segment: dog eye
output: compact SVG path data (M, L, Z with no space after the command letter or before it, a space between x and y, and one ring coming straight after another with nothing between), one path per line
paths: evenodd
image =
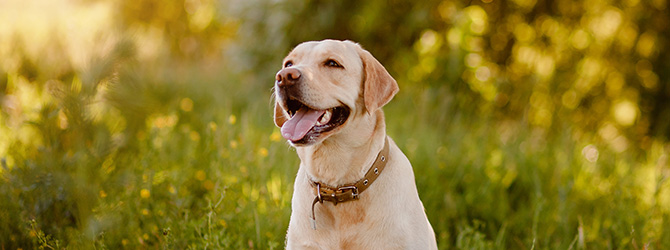
M293 65L292 61L287 61L284 65L284 67L291 67Z
M330 59L325 62L325 66L341 68L343 68L343 66L342 66L335 61L331 59Z

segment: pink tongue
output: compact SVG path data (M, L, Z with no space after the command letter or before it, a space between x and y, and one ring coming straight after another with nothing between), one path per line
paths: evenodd
M284 138L288 140L295 141L302 139L309 130L315 125L317 121L325 112L325 110L313 110L303 106L296 113L292 118L284 123L281 129L281 132Z

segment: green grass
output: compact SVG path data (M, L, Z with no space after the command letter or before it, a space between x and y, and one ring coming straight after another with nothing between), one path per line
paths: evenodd
M94 62L89 69L48 79L38 64L33 79L22 72L2 73L4 105L0 125L2 168L0 172L0 248L8 249L282 249L290 213L293 183L299 162L295 153L281 138L271 119L271 94L272 76L235 74L223 68L207 69L201 65L169 63L148 66L132 60L122 43L113 53ZM670 249L670 192L668 158L670 143L652 139L648 140L648 150L617 151L594 133L583 133L568 122L557 122L547 129L527 124L523 114L514 118L495 112L471 96L454 95L447 87L413 86L400 77L401 91L386 108L387 130L413 164L420 195L436 234L440 249Z

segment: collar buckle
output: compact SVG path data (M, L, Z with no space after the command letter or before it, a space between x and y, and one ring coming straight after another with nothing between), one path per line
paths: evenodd
M322 203L326 201L332 202L334 206L340 203L360 199L359 194L367 189L377 178L387 164L389 152L389 144L388 137L385 137L384 148L378 153L377 158L362 179L355 183L335 188L329 187L326 185L322 185L320 182L312 181L312 183L315 187L316 195L312 203L311 210L311 220L312 228L316 231L315 204L318 203ZM347 196L347 192L352 195Z
M352 192L352 199L356 200L359 199L359 194L358 187L356 186L350 185L352 186L347 186L339 187L338 190L339 191L343 193L347 191L347 190L351 190Z

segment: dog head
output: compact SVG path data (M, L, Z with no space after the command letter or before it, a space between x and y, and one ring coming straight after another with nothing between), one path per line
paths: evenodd
M295 146L307 146L321 142L354 122L358 116L371 115L391 100L398 90L398 84L387 71L370 53L354 42L347 41L324 40L316 42L306 42L295 47L283 61L283 67L276 75L274 90L275 96L274 119L275 125L281 128L282 136Z

